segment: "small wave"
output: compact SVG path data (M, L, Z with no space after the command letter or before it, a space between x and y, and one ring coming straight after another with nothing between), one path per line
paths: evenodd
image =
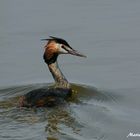
M90 99L100 102L117 102L117 101L119 98L119 96L114 94L111 92L109 92L97 89L97 88L85 85L76 84L72 83L73 94L71 102L79 103L80 102L86 102L88 100L92 100ZM20 96L26 94L31 91L38 89L50 88L54 85L50 83L48 84L43 83L41 84L24 85L20 86L14 86L1 89L0 90L0 107L4 107L5 106L7 107L14 106Z

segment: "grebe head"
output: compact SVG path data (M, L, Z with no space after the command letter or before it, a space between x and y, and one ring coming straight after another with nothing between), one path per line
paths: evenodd
M58 55L61 54L69 54L81 57L86 57L86 56L80 53L74 49L63 39L51 36L50 37L49 39L43 39L41 40L46 40L48 41L44 48L45 48L45 51L44 56L45 62L49 63L55 61L56 61Z

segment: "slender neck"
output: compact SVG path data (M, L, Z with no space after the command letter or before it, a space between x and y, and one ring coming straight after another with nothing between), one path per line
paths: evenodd
M52 74L53 77L56 83L57 88L58 87L65 88L70 88L70 84L68 82L59 68L57 61L53 62L55 63L48 64L49 69Z

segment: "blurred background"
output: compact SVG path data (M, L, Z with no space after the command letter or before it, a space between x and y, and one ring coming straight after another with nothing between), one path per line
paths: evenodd
M58 1L54 0L27 0L29 1L15 0L11 1L5 0L0 1L0 77L0 85L2 86L22 84L49 82L53 80L42 58L43 52L43 47L46 42L41 42L40 38L48 38L49 35L61 37L68 41L71 46L87 55L87 59L83 59L70 56L63 56L59 57L59 62L66 76L71 82L84 83L89 85L110 88L135 87L139 87L140 77L140 68L139 64L140 58L140 49L139 45L140 41L140 20L139 16L140 12L139 7L139 1L128 1L124 0L114 1L110 0L104 1L79 0L75 1L61 0Z

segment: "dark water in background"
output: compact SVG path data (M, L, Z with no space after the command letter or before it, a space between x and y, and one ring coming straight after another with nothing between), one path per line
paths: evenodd
M140 133L140 101L139 103L140 95L140 34L140 0L116 0L118 1L110 0L79 0L75 1L61 0L27 0L22 1L16 0L4 0L0 2L0 91L0 140L43 140L50 136L63 140L113 140L139 139L139 137L132 138L127 136L130 132L135 133ZM53 35L66 39L72 47L85 53L88 57L85 59L68 56L60 56L59 59L60 66L69 81L75 83L73 87L77 93L76 100L59 107L53 108L27 109L20 109L16 107L17 101L19 96L31 90L49 85L43 83L48 83L53 82L52 78L42 58L44 44L39 39L48 37L48 35Z

